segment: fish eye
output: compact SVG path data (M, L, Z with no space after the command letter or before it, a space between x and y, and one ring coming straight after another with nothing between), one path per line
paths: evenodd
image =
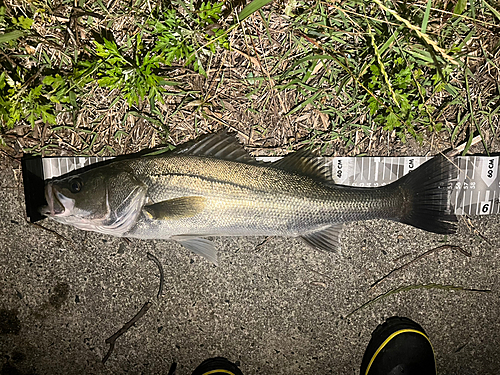
M76 193L80 192L83 186L83 183L81 179L79 178L74 178L69 181L69 189L72 193Z

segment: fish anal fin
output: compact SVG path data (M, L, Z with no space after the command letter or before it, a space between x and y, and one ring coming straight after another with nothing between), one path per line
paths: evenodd
M201 196L188 196L184 197L180 197L167 200L144 206L144 210L151 219L158 220L180 219L182 218L193 217L204 209L206 202L206 198Z
M188 236L178 235L171 238L176 241L183 246L188 249L197 254L202 256L207 260L215 265L218 265L217 252L213 243L213 242L207 239L194 236Z
M177 154L184 154L196 156L203 156L226 160L251 163L256 161L244 148L239 142L237 138L226 131L221 131L216 133L205 135L193 142L189 142L174 151Z
M305 149L302 149L294 153L288 155L272 164L273 167L285 170L290 172L297 173L325 182L329 181L328 174L328 168L323 159L318 157L311 152Z
M338 251L340 248L340 236L343 228L343 224L336 224L324 229L306 234L301 236L304 241L310 246L316 249L332 252Z

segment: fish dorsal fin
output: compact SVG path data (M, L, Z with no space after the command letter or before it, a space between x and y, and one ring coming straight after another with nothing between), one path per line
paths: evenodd
M272 164L273 167L285 170L291 172L298 173L324 182L328 181L328 169L323 160L315 155L311 152L305 149L302 149L294 153L288 155Z
M196 196L188 196L186 197L180 197L167 200L144 206L143 209L149 218L156 220L165 220L178 219L190 217L193 217L204 209L206 201L206 197Z
M197 254L202 256L210 262L218 266L217 252L214 245L211 241L207 239L194 236L186 235L178 235L171 238L176 241L183 246Z
M343 228L343 224L337 224L324 229L317 231L302 235L302 239L309 245L314 248L330 252L334 252L340 249L340 236Z
M209 157L240 162L254 162L255 160L242 146L234 135L230 135L225 131L215 133L203 136L193 142L186 144L175 150L175 153Z

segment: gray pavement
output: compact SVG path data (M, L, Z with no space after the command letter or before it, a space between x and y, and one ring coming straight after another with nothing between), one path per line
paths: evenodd
M238 362L244 374L356 374L372 330L386 318L394 315L407 316L423 326L433 342L440 374L496 374L500 368L500 253L499 249L500 215L471 218L470 223L461 220L458 234L446 237L428 233L397 223L374 221L349 224L342 236L343 247L339 253L325 253L310 249L299 240L282 238L215 238L219 253L219 267L214 266L172 242L127 240L82 231L44 220L41 224L62 236L27 223L24 216L23 198L13 173L20 168L17 163L3 159L0 171L0 374L166 374L172 362L178 362L178 375L188 374L205 358L221 355ZM372 291L370 285L388 272L430 249L442 245L445 241L471 252L471 258L456 250L443 250L429 255L390 277ZM152 302L151 308L130 330L117 340L114 351L105 365L100 362L109 348L105 341L134 316L147 300ZM347 316L366 302L394 288L431 283L492 291L488 292L421 288L393 294ZM165 272L165 289L160 299L156 299L159 282L158 267L145 255L152 252L162 262Z

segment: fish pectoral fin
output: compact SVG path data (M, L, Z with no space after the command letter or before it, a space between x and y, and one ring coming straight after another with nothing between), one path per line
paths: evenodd
M156 220L160 220L179 219L189 217L193 217L204 209L206 201L206 197L196 196L183 197L175 198L144 206L143 209L149 218Z
M316 249L324 250L325 251L334 252L340 249L340 236L343 228L343 224L336 224L324 229L306 234L301 236L304 241L310 246Z
M203 238L190 236L173 236L172 239L176 241L183 246L197 254L202 256L214 265L218 265L217 252L214 245L212 241Z

